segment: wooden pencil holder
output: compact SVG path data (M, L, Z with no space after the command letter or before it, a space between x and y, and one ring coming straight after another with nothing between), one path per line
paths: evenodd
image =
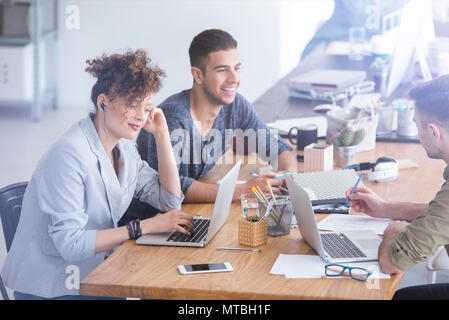
M262 245L267 243L268 237L268 223L267 219L262 220L257 222L252 222L242 218L238 223L238 232L239 244L254 247Z

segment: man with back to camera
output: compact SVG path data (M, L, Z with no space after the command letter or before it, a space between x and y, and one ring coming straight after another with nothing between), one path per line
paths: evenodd
M389 224L384 233L382 242L379 249L379 263L383 271L389 274L407 271L416 264L424 261L433 256L440 246L444 246L449 250L449 113L449 74L421 84L410 91L409 96L415 103L414 121L417 125L419 139L429 158L444 160L447 165L443 176L445 181L440 190L429 204L425 204L385 201L368 188L357 188L355 193L350 196L350 204L355 211L363 212L374 217L398 220ZM403 288L396 292L393 299L449 299L449 283L440 283ZM352 189L347 192L348 197Z
M191 66L191 72L194 80L192 88L173 95L165 100L159 107L164 111L171 134L174 151L178 156L178 166L182 188L186 202L214 202L218 191L218 185L196 181L208 172L231 145L232 137L229 133L239 129L243 132L251 128L255 134L254 140L249 139L249 144L256 144L260 150L259 138L259 132L266 140L266 144L261 143L269 154L276 152L278 169L284 171L297 171L297 161L289 146L280 137L270 134L268 127L259 117L249 102L242 96L236 92L240 84L241 77L240 70L241 63L237 49L237 43L229 33L216 29L204 30L192 40L189 50ZM150 166L157 170L157 156L154 137L150 134L140 134L137 140L139 152L144 160L147 160ZM237 184L233 200L238 200L243 193L248 193L250 185L259 185L263 191L268 192L264 178L252 178L244 184ZM275 193L280 191L278 187L282 184L282 179L269 179ZM265 151L260 151L259 155Z

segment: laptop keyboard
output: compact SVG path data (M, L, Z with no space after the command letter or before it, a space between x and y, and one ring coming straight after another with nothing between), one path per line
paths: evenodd
M320 234L323 245L326 252L333 258L354 258L367 257L361 250L357 248L353 242L349 240L346 236L342 234L332 233L324 233Z
M167 240L169 242L186 242L195 243L200 242L206 237L207 233L209 227L210 219L194 219L194 230L190 235L184 234L178 231L174 231L169 237Z

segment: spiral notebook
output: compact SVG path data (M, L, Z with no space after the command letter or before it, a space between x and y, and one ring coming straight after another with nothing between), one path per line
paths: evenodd
M357 174L355 170L351 169L341 169L343 170L338 170L318 172L310 172L295 174L292 175L294 181L304 189L308 194L313 206L317 205L332 204L344 204L346 201L346 191L350 188L354 186L359 176ZM359 186L364 186L362 181L360 181Z

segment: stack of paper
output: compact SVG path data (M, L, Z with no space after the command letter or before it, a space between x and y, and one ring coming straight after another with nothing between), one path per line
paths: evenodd
M296 255L280 254L269 274L278 275L283 275L287 278L322 278L325 274L325 267L326 263L317 255ZM390 279L390 275L382 272L377 261L373 261L371 262L343 263L344 266L357 267L364 268L372 272L369 279ZM337 277L340 278L348 278L346 277Z
M370 230L374 232L379 235L383 235L385 229L393 220L389 219L385 219L375 218L367 216L357 215L352 215L330 214L330 215L318 223L318 229L338 232L349 231Z

